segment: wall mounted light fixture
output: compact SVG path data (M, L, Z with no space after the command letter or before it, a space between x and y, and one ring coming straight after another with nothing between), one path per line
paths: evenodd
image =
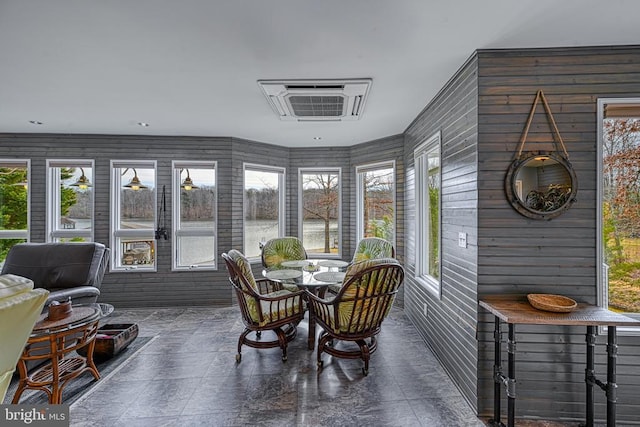
M82 167L80 167L81 173L81 175L75 183L71 184L70 185L70 186L75 187L77 187L82 190L86 190L88 188L92 186L92 185L89 180L86 176Z
M187 191L189 191L193 189L198 189L199 187L193 184L193 182L189 175L189 169L185 169L187 174L187 176L181 185L181 188ZM182 174L182 169L181 172Z
M130 168L132 169L134 173L134 177L131 179L129 183L123 186L124 188L128 188L132 190L136 191L140 189L144 189L148 188L148 187L141 183L137 175L137 172L135 168ZM123 175L127 172L129 168L128 168L121 174Z

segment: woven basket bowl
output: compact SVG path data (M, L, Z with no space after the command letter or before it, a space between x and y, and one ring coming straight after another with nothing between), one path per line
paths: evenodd
M545 294L528 294L527 297L530 304L537 309L552 312L561 312L563 313L570 312L577 307L576 301L570 298L561 295Z

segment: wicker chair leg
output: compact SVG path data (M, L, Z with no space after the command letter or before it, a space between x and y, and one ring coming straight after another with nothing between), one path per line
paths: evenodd
M362 370L363 374L363 375L367 376L368 374L369 363L370 355L370 350L369 346L366 342L365 340L357 340L356 342L360 348L361 352L361 357L364 362L364 366Z
M285 362L287 361L287 336L280 327L273 330L277 334L279 345L279 346L282 350L282 361Z
M241 358L241 350L243 343L244 343L247 336L251 331L249 329L245 329L241 335L240 336L238 342L236 358L236 362L240 364Z

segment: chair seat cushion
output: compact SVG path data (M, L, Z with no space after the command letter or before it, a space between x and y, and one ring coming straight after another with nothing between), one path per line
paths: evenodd
M288 317L297 314L301 313L300 306L300 296L294 296L294 297L286 299L277 303L274 302L261 300L260 305L264 320L261 325L262 326L273 321L273 319ZM291 292L287 290L282 290L274 292L262 296L273 298L291 294Z
M0 299L9 297L18 294L32 290L34 286L34 282L27 278L21 276L10 274L0 275Z

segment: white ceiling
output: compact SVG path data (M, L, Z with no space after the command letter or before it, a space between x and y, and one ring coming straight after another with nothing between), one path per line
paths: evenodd
M640 1L633 0L229 0L0 0L0 132L78 133L160 135L230 136L292 147L350 145L403 132L452 75L476 49L499 48L640 44ZM279 121L256 84L257 79L318 79L323 78L373 78L373 82L361 121L312 123ZM30 120L41 121L42 125L31 125ZM139 127L138 122L150 123L148 127Z

